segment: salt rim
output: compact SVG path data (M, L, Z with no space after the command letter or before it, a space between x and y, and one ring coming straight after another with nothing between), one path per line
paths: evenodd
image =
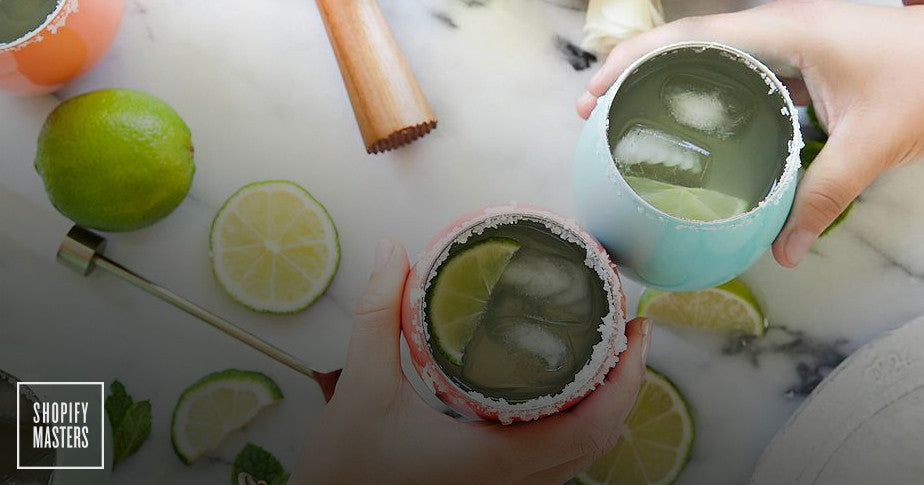
M412 300L421 302L414 323L421 331L425 342L414 342L425 348L430 358L420 371L422 379L431 390L438 391L437 382L444 381L456 390L497 415L497 419L505 425L515 420L529 421L558 412L567 406L574 397L584 396L602 384L608 372L619 360L618 355L627 348L627 338L625 334L625 317L622 306L616 304L618 293L621 289L621 280L610 264L604 249L596 250L582 238L572 227L580 227L574 222L547 211L519 206L512 202L508 205L493 206L484 210L485 215L473 223L466 225L460 224L419 256L418 261L434 260L420 288L413 288L411 295ZM430 337L428 328L425 324L426 289L436 275L436 270L448 257L451 246L456 243L463 244L472 236L480 234L486 229L514 223L523 219L543 224L554 234L566 241L585 249L586 253L584 264L595 272L603 283L609 310L597 327L602 339L594 346L588 362L575 374L574 379L557 394L542 395L520 403L510 403L505 399L486 396L476 391L465 391L436 364L430 347L427 343ZM454 407L470 407L463 403L447 403ZM614 276L613 281L618 287L612 288L608 273ZM419 337L415 332L414 339Z
M23 382L20 378L2 370L0 370L0 384L5 383L15 390L16 384ZM26 399L35 402L42 402L33 390L27 386L23 385L20 387L20 391Z
M658 57L672 54L680 50L687 49L699 54L709 49L718 50L721 56L740 62L759 74L768 87L768 96L778 91L785 104L781 111L781 115L789 117L793 135L787 143L787 156L783 172L773 184L767 195L754 207L747 212L728 218L709 221L694 221L681 218L665 213L650 205L630 188L628 192L639 202L638 209L651 219L657 217L661 220L666 219L674 223L674 230L694 230L698 231L723 230L750 225L754 221L756 212L768 205L778 205L788 187L796 181L796 176L801 165L800 153L803 143L796 110L788 90L769 68L751 55L738 49L721 43L706 41L685 41L667 45L654 50L636 60L623 71L597 105L604 117L603 126L604 133L608 132L609 120L608 114L615 96L622 84L644 64ZM596 158L607 164L606 171L607 179L614 183L622 179L612 155L607 137L603 136L599 138L597 153L605 152L608 156Z
M8 43L0 43L0 51L8 51L15 52L23 49L35 43L42 42L45 38L41 34L46 28L51 35L55 35L60 28L66 25L68 16L79 11L79 0L58 0L55 8L45 19L40 25L26 33L18 39Z

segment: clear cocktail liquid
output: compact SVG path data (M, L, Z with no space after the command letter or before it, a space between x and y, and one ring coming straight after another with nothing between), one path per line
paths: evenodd
M463 388L513 403L527 401L541 396L558 394L589 361L593 348L602 338L598 328L609 309L606 290L596 272L585 264L587 253L585 249L554 234L543 223L521 218L517 222L486 229L480 234L471 236L464 244L454 243L449 250L450 256L489 238L510 238L519 242L520 247L509 262L493 290L482 318L464 351L461 366L450 363L439 350L431 348L434 358L446 374Z
M59 0L0 0L0 44L11 43L21 38L41 26L57 7Z
M610 109L608 139L617 167L632 187L634 176L680 186L707 189L744 200L745 211L755 207L766 195L783 172L791 130L783 98L776 93L769 94L769 86L759 73L724 52L710 49L703 52L673 52L668 59L655 58L641 65L618 90Z

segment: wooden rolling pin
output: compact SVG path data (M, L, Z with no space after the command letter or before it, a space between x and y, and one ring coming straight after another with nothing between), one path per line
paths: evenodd
M437 120L406 60L395 40L376 0L316 0L344 81L368 153L379 153L407 144L425 135L437 126Z

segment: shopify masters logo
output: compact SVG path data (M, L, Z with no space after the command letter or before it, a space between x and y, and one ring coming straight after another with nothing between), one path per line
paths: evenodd
M17 387L18 434L17 439L17 469L104 469L105 430L104 425L104 382L18 382ZM47 456L54 452L54 463L37 465L27 458L33 456Z

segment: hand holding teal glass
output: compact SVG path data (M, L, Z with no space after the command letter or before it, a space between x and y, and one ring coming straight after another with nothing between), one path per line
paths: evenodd
M697 290L723 283L743 272L768 248L782 227L793 201L802 142L796 111L785 87L769 69L753 57L733 47L708 42L685 42L658 48L629 65L596 104L582 132L574 162L573 187L579 220L611 253L623 272L647 285L671 291Z
M587 90L578 102L578 113L586 119L617 77L632 63L651 50L677 42L708 39L736 46L760 58L782 76L799 104L812 103L829 136L825 148L801 179L789 217L773 244L774 257L782 266L793 267L803 259L818 237L861 191L887 169L919 160L924 152L920 126L924 126L924 98L918 82L924 75L924 62L917 45L909 40L916 38L924 27L924 9L919 7L901 8L863 5L850 2L804 1L800 2L774 2L755 8L734 13L681 19L627 40L616 47L588 85Z

